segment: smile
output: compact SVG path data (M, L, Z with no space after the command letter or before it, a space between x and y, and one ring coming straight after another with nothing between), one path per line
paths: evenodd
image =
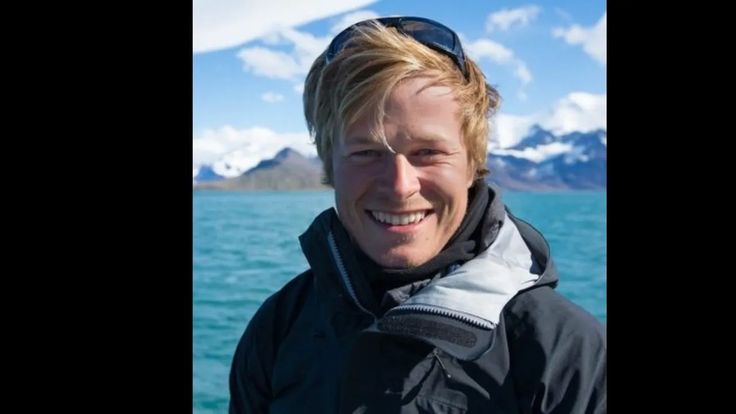
M398 225L407 225L420 223L426 216L432 212L432 210L425 210L403 213L392 213L373 210L366 210L374 219L380 223L384 224L397 226Z

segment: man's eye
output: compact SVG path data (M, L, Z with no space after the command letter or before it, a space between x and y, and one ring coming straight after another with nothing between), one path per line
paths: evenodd
M423 156L428 156L439 155L441 152L438 150L426 148L426 149L417 150L416 155Z
M381 152L377 150L360 150L362 151L357 151L352 153L351 155L352 157L363 158L368 158L379 157L381 156Z

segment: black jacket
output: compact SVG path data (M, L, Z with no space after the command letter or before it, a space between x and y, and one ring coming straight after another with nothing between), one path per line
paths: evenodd
M606 413L606 344L602 326L595 318L554 291L558 279L546 242L534 228L512 216L497 199L489 207L489 214L499 216L498 225L480 255L424 285L405 287L394 292L398 306L379 316L360 299L369 294L354 260L339 247L349 242L333 208L318 216L299 241L311 267L265 301L250 322L236 350L230 376L230 413Z

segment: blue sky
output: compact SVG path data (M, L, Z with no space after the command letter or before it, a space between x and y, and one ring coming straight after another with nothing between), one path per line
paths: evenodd
M492 121L490 149L509 146L520 139L532 124L537 123L558 133L606 128L606 12L604 0L582 1L522 2L518 1L318 0L299 2L288 0L194 0L193 103L193 127L194 171L200 164L212 164L225 175L238 174L287 145L309 155L317 154L309 140L302 112L301 89L309 66L336 33L351 23L371 17L393 15L411 15L427 17L440 21L460 34L466 53L481 66L489 82L500 90L503 101L500 112Z

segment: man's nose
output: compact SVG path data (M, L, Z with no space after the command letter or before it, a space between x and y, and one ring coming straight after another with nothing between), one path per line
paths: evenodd
M392 196L401 199L407 199L420 190L420 184L416 168L404 154L391 154L387 159L385 170L382 175L385 188L389 191Z

